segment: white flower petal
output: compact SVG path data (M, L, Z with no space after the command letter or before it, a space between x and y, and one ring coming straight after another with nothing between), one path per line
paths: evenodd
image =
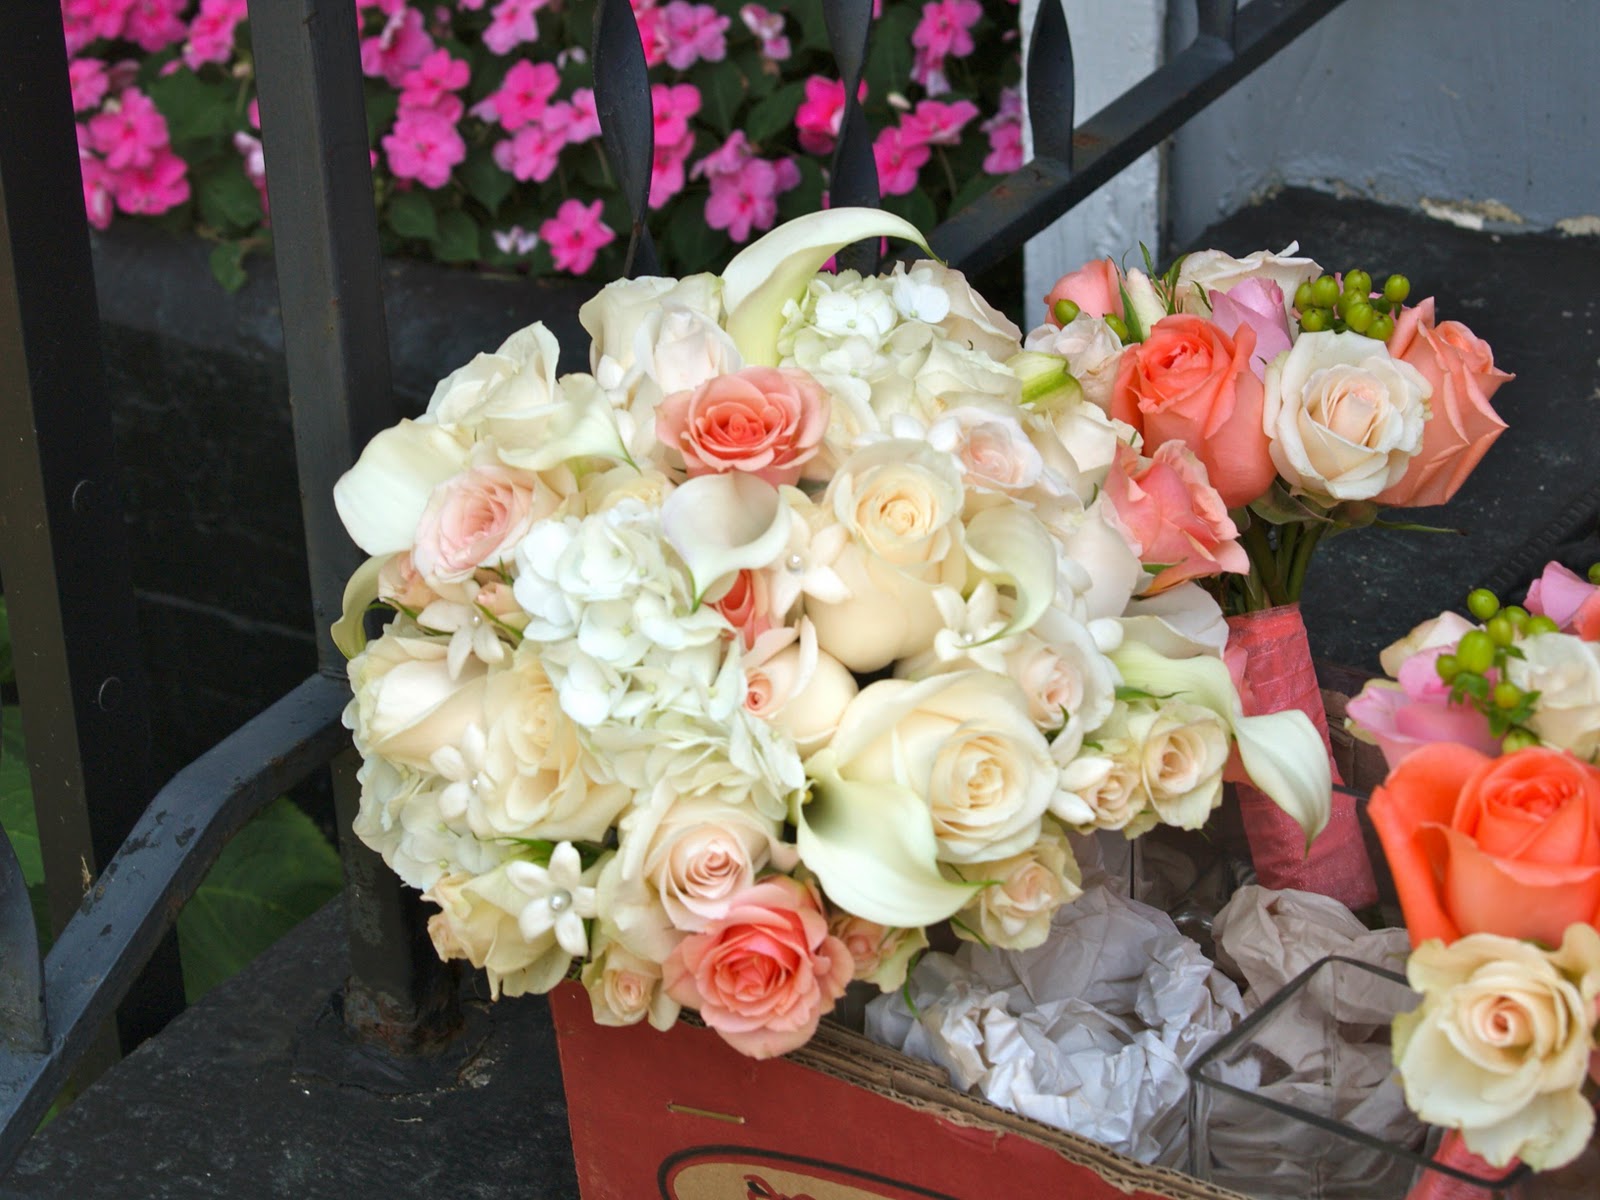
M660 511L663 534L682 559L690 572L696 606L717 582L742 569L757 569L771 564L788 544L792 514L775 487L752 475L734 472L696 477L673 491Z
M365 648L366 638L364 619L368 609L378 596L379 573L391 555L369 557L352 575L344 588L341 618L332 625L330 632L335 645L347 659L353 658Z
M995 641L1023 632L1034 625L1054 600L1056 588L1056 546L1045 527L1029 511L1009 505L980 511L966 526L966 551L971 564L996 583L1010 584L1016 592L1016 603L1010 621L986 640Z
M469 452L451 433L438 425L404 421L377 434L363 450L357 462L334 484L334 504L352 540L370 555L385 555L412 548L417 528L433 488L465 468Z

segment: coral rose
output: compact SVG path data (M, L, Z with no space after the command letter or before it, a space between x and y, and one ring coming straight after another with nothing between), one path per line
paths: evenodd
M1229 509L1245 505L1265 494L1276 474L1262 420L1263 388L1249 366L1257 342L1253 329L1244 325L1231 338L1210 322L1194 316L1173 315L1156 322L1146 340L1123 353L1112 395L1110 415L1133 426L1143 435L1147 453L1172 440L1184 443L1206 466L1209 479Z
M1158 593L1188 580L1228 572L1244 573L1249 571L1249 560L1237 541L1238 531L1216 489L1209 484L1203 464L1180 442L1167 442L1148 461L1126 445L1120 444L1104 487L1117 525L1137 547L1142 563L1161 565L1146 594Z
M1466 934L1482 932L1558 945L1570 924L1595 924L1600 911L1600 771L1567 753L1534 746L1496 759L1454 743L1437 743L1414 751L1374 794L1368 810L1392 869L1413 946L1435 937L1449 943Z
M1081 313L1097 319L1112 314L1120 318L1125 314L1121 294L1121 280L1115 262L1109 258L1095 260L1064 276L1057 282L1045 298L1048 322L1057 326L1062 324L1055 312L1056 302L1065 299L1077 305Z
M1375 498L1380 503L1406 507L1438 505L1449 501L1506 426L1489 403L1501 384L1515 377L1495 367L1490 346L1458 321L1435 324L1435 302L1431 297L1401 313L1387 344L1391 356L1416 368L1431 386L1430 417L1424 429L1422 446L1404 475Z
M805 463L815 456L828 426L830 409L827 393L807 372L792 368L753 367L712 378L691 391L681 391L665 397L657 413L657 438L682 453L690 476L734 471L752 474L775 486L797 483Z
M740 1053L759 1059L786 1053L804 1044L851 980L855 968L848 948L830 932L816 891L787 876L773 876L732 897L725 915L679 944L663 964L665 991L676 1002L698 1009L702 1019Z

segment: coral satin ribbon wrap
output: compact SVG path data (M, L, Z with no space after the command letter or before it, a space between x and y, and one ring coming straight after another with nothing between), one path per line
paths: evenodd
M1424 1170L1406 1196L1406 1200L1483 1200L1487 1197L1507 1194L1430 1170ZM1496 1169L1466 1147L1460 1134L1452 1129L1445 1134L1433 1159L1441 1163L1488 1180L1509 1172L1510 1168Z
M1377 902L1377 888L1358 822L1355 798L1334 790L1329 824L1305 852L1303 829L1268 797L1250 785L1237 785L1243 823L1259 883L1273 889L1292 888L1331 896L1355 911ZM1245 654L1243 701L1246 716L1298 709L1311 718L1332 758L1325 711L1299 606L1295 604L1229 617L1229 649L1241 648ZM1332 781L1342 782L1335 767Z

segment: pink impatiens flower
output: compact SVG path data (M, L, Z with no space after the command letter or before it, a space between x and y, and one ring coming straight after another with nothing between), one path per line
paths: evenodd
M187 0L134 0L127 12L123 36L138 45L148 53L153 53L184 40L188 27L181 15Z
M546 123L558 122L565 131L567 144L580 144L599 136L601 131L594 96L592 89L580 88L575 90L570 101L562 101L551 104L545 116Z
M535 13L544 5L544 0L501 0L492 11L491 23L483 32L483 44L497 55L505 55L520 44L536 42L538 35Z
M107 167L115 171L149 166L158 152L169 144L166 122L151 100L136 88L129 88L88 122L88 128L93 149L105 157Z
M654 136L657 144L677 144L690 134L688 120L700 111L702 98L699 90L692 82L674 85L653 84L651 89Z
M104 64L96 58L73 59L69 64L69 80L74 112L82 112L95 109L105 97L109 85Z
M902 119L901 128L908 139L930 145L959 145L963 128L979 114L979 108L971 101L960 100L948 104L932 99L920 101L917 105L915 111Z
M735 131L724 146L696 163L692 173L695 178L704 177L710 179L710 193L705 208L706 221L711 228L725 230L737 244L749 239L752 229L769 230L776 221L778 196L800 183L799 169L792 160L784 159L774 162L754 157L743 131Z
M686 71L699 61L721 62L726 56L726 31L732 22L709 4L694 4L684 0L672 0L662 9L663 19L658 35L665 39L664 59L672 68Z
M64 19L71 25L76 26L89 41L98 38L114 39L121 36L132 0L65 0L62 6Z
M586 272L594 263L598 250L615 240L615 233L601 220L602 202L598 199L587 205L577 199L568 199L561 204L556 216L545 221L540 226L539 235L549 247L557 269L580 275Z
M452 94L466 86L470 78L470 66L467 61L452 58L448 50L441 48L435 50L403 78L399 107L412 110L429 109L439 112L453 122L460 120L462 103Z
M533 180L541 183L555 172L561 151L567 143L559 126L552 128L550 123L541 120L523 126L509 139L496 143L492 152L495 163L519 181Z
M513 131L540 118L560 85L560 76L550 63L531 63L524 60L517 63L507 72L500 88L484 102L506 131Z
M827 155L833 150L842 123L845 104L845 93L842 81L828 79L821 76L811 76L804 83L805 98L798 107L795 118L801 148L810 154ZM865 83L861 87L861 96L865 97Z
M155 215L166 211L187 200L190 194L184 161L168 149L161 149L146 163L117 173L112 179L112 189L117 207L125 213Z
M428 188L439 189L449 180L452 169L465 158L465 145L454 124L432 111L402 112L397 118L392 132L381 140L391 173L400 179L413 179Z
M389 15L383 30L376 36L362 39L360 47L362 71L368 77L383 77L392 87L401 88L405 75L418 66L434 48L434 43L425 30L421 11L401 5L391 8L386 5L378 6Z
M949 83L944 73L945 61L950 55L963 59L974 51L971 29L983 15L980 0L931 0L923 6L921 18L910 40L915 51L911 79L925 88L930 97L949 91Z
M911 192L917 185L920 171L932 155L928 145L907 135L906 131L898 127L890 127L881 130L874 142L873 151L882 191L886 195L901 195Z
M1023 141L1021 119L1022 115L1020 94L1016 89L1006 88L1001 92L1000 106L997 115L982 123L980 127L989 137L990 151L983 163L984 172L991 174L1004 174L1019 169L1024 161Z
M759 4L747 3L740 8L739 15L746 28L760 41L762 54L775 61L784 61L791 56L791 46L787 37L783 35L784 23L784 13L770 11Z
M183 48L183 60L192 71L207 63L225 63L232 56L236 26L247 17L246 0L202 0L200 10L189 27L189 36Z
M101 160L91 153L80 149L80 165L86 213L89 223L97 229L105 230L110 225L114 211L114 200L111 187L112 175Z

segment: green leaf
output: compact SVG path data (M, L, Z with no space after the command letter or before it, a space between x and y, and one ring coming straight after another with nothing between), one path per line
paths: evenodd
M244 248L239 242L224 242L215 246L209 256L209 262L212 273L222 287L230 293L238 291L247 282L248 276L243 267Z
M394 193L389 203L387 213L387 222L392 229L403 237L432 241L439 236L438 219L433 206L427 197L416 191Z
M735 115L746 94L744 76L735 62L725 60L707 69L699 80L702 96L702 117L721 133L726 135L733 130Z
M220 138L232 134L234 127L234 103L236 86L230 83L206 83L188 70L180 69L172 74L152 80L147 87L148 95L166 120L170 139L174 144Z
M920 187L905 195L885 198L883 205L887 210L901 216L919 229L925 231L930 230L938 224L937 211L933 202L925 190Z
M179 916L178 929L186 990L190 1003L249 963L258 954L337 894L342 884L339 856L315 824L288 799L278 798L234 837Z
M798 48L802 50L816 50L831 55L830 47L821 0L795 0L783 7L787 14L799 27Z
M1290 494L1280 479L1275 479L1269 491L1250 504L1249 510L1270 524L1279 525L1302 523L1329 523L1328 517L1310 506L1307 502Z
M437 258L445 262L476 262L480 256L479 228L469 215L459 210L449 210L438 216L438 236L432 241Z
M804 96L804 85L799 82L791 82L773 92L754 106L745 119L744 126L747 135L752 142L760 143L792 126L798 107Z
M41 948L47 948L52 940L45 891L42 855L21 724L21 709L16 706L0 706L0 828L9 840L27 886Z
M905 5L887 9L881 18L874 23L865 74L869 98L881 99L891 92L904 90L913 65L912 34L920 19L920 6Z
M0 684L14 682L13 658L9 632L9 623L4 595L0 595Z
M470 195L485 207L491 216L496 215L499 206L515 187L515 180L495 162L491 152L483 147L472 152L458 171L458 175Z
M369 83L364 90L365 108L369 147L378 147L381 135L392 127L397 114L399 98L398 92L388 86L375 86Z
M203 221L222 233L244 233L258 225L263 216L259 195L243 170L242 160L226 160L200 174L194 181L195 195Z
M662 240L666 249L682 271L692 272L707 268L724 257L729 246L729 240L724 231L712 229L697 211L693 217L666 222L662 232Z

